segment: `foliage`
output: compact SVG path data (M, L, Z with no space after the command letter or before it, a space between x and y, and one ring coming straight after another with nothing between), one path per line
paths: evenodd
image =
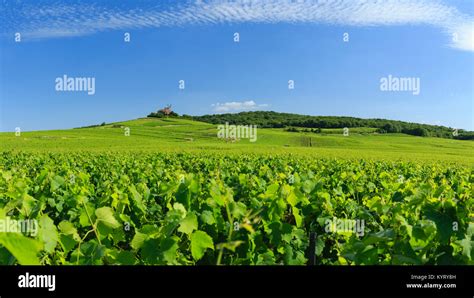
M121 264L126 265L141 264L180 265L203 264L265 265L275 264L302 265L307 263L308 236L310 232L317 232L317 264L474 264L472 248L474 237L473 211L474 193L474 169L463 166L381 161L325 159L289 155L272 157L257 154L228 156L209 153L148 153L140 155L136 153L17 153L5 152L0 154L0 218L35 219L39 222L38 235L34 236L0 232L0 264ZM327 233L325 221L333 218L365 220L364 236L353 233Z

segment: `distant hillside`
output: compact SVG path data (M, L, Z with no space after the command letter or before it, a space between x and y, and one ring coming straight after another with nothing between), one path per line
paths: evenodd
M365 119L352 117L332 116L314 116L285 113L281 113L270 111L255 111L251 112L244 112L233 114L221 114L197 116L192 116L184 115L183 117L199 121L215 124L221 124L227 122L231 124L250 124L265 128L303 127L306 128L321 128L368 127L377 128L377 132L382 133L403 133L411 135L461 139L474 139L474 132L459 130L457 136L453 136L453 128L442 126L413 123L392 120L380 119Z
M101 124L89 128L40 131L23 131L18 136L10 132L0 133L0 154L9 155L14 151L21 152L63 153L70 152L83 153L87 152L102 153L131 152L140 154L144 152L192 152L198 155L213 152L225 155L259 154L274 156L281 154L291 154L321 158L328 158L381 160L450 163L474 166L474 141L461 141L444 138L424 138L401 134L387 134L373 133L378 129L367 127L351 128L349 137L343 136L341 128L322 128L320 133L314 133L320 129L296 127L275 129L268 128L258 129L257 140L252 143L249 138L243 137L237 140L226 138L219 138L217 125L189 119L185 116L152 117ZM299 132L292 132L290 128L294 128Z

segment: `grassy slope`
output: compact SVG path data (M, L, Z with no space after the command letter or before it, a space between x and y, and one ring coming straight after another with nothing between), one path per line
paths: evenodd
M474 142L435 138L424 138L398 134L380 135L368 133L371 129L351 129L350 137L345 137L336 130L323 130L323 134L286 132L282 129L258 129L258 142L252 143L245 139L235 143L227 143L216 138L217 129L215 125L183 119L158 119L140 119L114 123L101 127L65 130L23 132L20 137L15 137L13 133L0 133L0 150L21 150L29 152L56 152L85 150L90 151L102 151L106 150L121 151L139 150L150 151L195 151L237 153L290 153L329 157L382 159L399 160L422 160L464 164L470 165L474 164ZM121 125L130 127L130 136L125 138L123 128L117 127ZM312 147L308 147L310 137Z

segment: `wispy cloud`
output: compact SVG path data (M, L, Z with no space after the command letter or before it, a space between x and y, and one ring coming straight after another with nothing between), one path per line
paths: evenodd
M211 107L213 107L213 111L216 112L221 113L236 112L247 111L258 110L263 108L268 107L268 104L257 104L255 101L251 100L250 101L236 102L229 102L212 104Z
M180 1L159 2L138 0L131 2L124 2L134 7L125 7L121 1L110 2L52 1L17 2L4 0L0 13L4 19L3 26L5 33L22 32L26 38L44 38L87 35L103 31L133 29L151 27L197 25L250 22L255 23L308 23L329 24L345 26L382 26L405 25L427 25L436 27L447 36L447 43L455 49L474 51L474 16L463 13L444 0L275 0L244 0L226 1L222 0Z

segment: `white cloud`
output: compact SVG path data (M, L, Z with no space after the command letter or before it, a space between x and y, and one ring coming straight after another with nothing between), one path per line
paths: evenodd
M235 112L248 111L257 110L270 106L267 104L257 104L255 101L251 100L250 101L236 102L229 102L212 104L211 107L213 107L214 112L223 113Z
M448 33L451 37L451 41L450 46L457 49L469 51L474 51L474 23L461 23L446 29Z
M437 27L448 34L448 45L461 50L474 51L473 24L473 16L462 13L455 7L442 0L242 0L228 1L222 0L182 1L172 6L137 0L134 8L125 8L118 3L101 6L99 1L80 5L74 2L46 2L39 1L22 3L21 10L7 2L1 10L5 20L4 25L7 31L24 32L24 37L39 38L77 36L108 30L171 26L197 25L247 22L258 23L316 23L346 26L428 25ZM458 39L452 38L455 32Z

